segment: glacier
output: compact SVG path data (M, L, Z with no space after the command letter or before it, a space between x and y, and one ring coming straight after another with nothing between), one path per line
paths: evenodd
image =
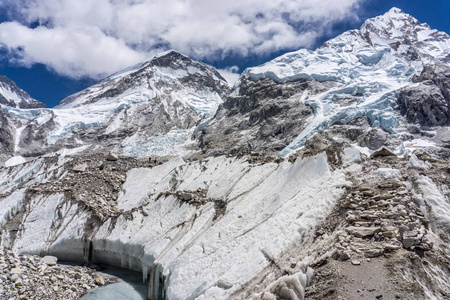
M283 55L263 65L246 69L232 89L214 69L173 51L162 53L151 60L123 70L68 98L52 109L1 106L0 119L12 130L4 167L0 168L0 206L1 246L22 254L54 255L63 260L101 263L139 271L147 284L149 299L306 299L328 299L320 293L334 290L332 297L345 295L348 284L331 276L351 266L364 271L375 264L382 274L390 274L400 287L412 285L416 290L401 290L387 282L386 290L395 291L408 298L438 298L450 289L445 262L450 259L450 250L445 242L449 229L448 171L449 127L444 123L419 123L423 120L413 114L410 119L398 108L401 91L433 90L436 98L407 98L404 103L429 106L424 115L444 112L449 87L445 68L429 68L446 64L450 38L395 8L382 16L367 20L359 30L351 30L325 43L314 51L304 49Z
M299 241L305 233L311 230L332 208L350 182L346 181L344 170L329 170L326 154L322 153L314 157L299 159L293 163L289 162L251 165L245 159L218 157L196 162L186 162L179 157L152 168L130 169L116 205L123 213L114 221L110 219L90 233L88 242L93 260L132 269L143 272L145 280L149 279L151 283L149 294L156 298L159 293L170 299L186 299L211 296L223 298L237 291L278 257L294 243ZM26 204L28 212L14 241L13 249L19 253L51 253L61 259L82 261L86 253L86 237L83 231L89 218L76 202L72 202L59 192L49 195L35 196ZM226 215L219 214L213 200L198 208L180 201L172 194L177 191L195 191L199 189L208 190L204 199L223 199L226 203ZM14 207L20 205L24 190L18 190L4 201L15 201ZM61 166L53 171L54 177L65 176ZM29 162L27 169L36 169L36 163ZM5 185L12 189L18 183L10 182ZM3 218L8 218L12 213L2 211ZM352 154L346 159L352 161L356 157Z

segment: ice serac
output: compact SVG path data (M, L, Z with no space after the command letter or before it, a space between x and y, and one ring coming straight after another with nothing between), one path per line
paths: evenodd
M398 94L406 96L399 102L410 121L418 120L421 124L448 125L448 78L434 76L435 80L428 89L432 95L427 98L408 91L412 89L418 91L429 82L424 82L421 87L416 83L422 71L433 69L438 65L448 66L448 57L450 57L450 37L445 33L434 30L397 8L393 8L384 15L366 21L359 30L348 31L326 42L314 51L304 49L283 55L265 64L245 70L234 92L219 109L216 117L203 131L199 141L208 153L235 152L248 153L252 151L278 152L280 156L286 156L305 146L308 140L316 134L323 132L335 124L348 124L359 119L366 119L371 128L379 128L388 133L398 133L399 118L396 110ZM412 117L410 112L406 112L405 106L412 107L423 106L425 116ZM418 100L407 100L408 96Z
M39 101L34 99L27 93L21 89L10 79L0 74L0 104L13 107L20 108L46 108L45 104Z

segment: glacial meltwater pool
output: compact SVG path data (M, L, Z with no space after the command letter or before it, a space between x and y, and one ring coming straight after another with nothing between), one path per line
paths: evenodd
M108 300L112 299L117 300L147 300L148 285L143 283L142 273L111 266L101 266L105 268L101 271L94 272L105 278L111 277L115 277L119 280L115 283L110 284L94 289L90 290L80 299L85 300Z

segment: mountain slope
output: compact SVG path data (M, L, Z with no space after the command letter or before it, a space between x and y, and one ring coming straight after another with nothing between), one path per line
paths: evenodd
M6 108L7 113L14 121L9 122L16 124L16 132L12 133L15 144L15 155L33 157L69 148L75 151L111 151L137 157L155 155L172 155L190 152L190 146L195 148L195 144L183 146L184 142L192 144L189 140L196 127L213 116L215 110L229 90L229 86L216 70L173 51L169 51L156 56L150 61L115 74L84 90L65 99L55 109L44 109L37 111L22 110L17 108Z
M27 93L18 87L13 81L8 78L4 76L0 75L0 104L13 107L20 108L42 108L46 107L44 104L34 99Z
M363 146L368 145L363 141L366 133L359 126L364 123L373 128L379 128L388 133L401 133L397 108L397 95L405 88L419 90L423 87L416 82L425 66L432 69L442 64L444 69L450 52L450 38L446 33L435 31L398 9L394 8L382 16L367 20L359 30L352 30L328 41L314 51L304 49L281 56L263 65L245 70L236 89L219 109L216 118L205 128L200 136L201 145L207 153L248 153L258 151L286 156L303 147L311 137L326 130L335 124L358 125L352 131L359 130L359 134L352 136L352 140ZM441 76L439 87L433 88L440 98L433 106L443 115L436 118L440 119L428 125L439 125L448 124L448 108L449 104L448 89L448 78ZM398 140L394 147L399 147L402 141ZM401 100L403 107L407 100ZM435 81L430 84L436 86Z

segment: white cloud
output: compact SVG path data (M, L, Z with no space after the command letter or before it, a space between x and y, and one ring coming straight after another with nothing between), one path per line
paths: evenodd
M39 62L47 64L58 72L72 76L104 74L133 63L147 55L167 49L175 49L197 59L214 56L225 58L231 53L242 56L257 55L265 55L281 50L311 46L317 38L321 36L337 22L349 18L355 18L356 9L360 0L273 0L267 1L253 0L79 0L3 0L0 8L10 12L19 23L5 23L0 25L0 43L12 50L22 48L23 62ZM36 23L41 25L34 29L26 28Z
M98 29L92 28L88 28L84 30L72 30L68 28L53 28L39 27L31 29L16 22L6 22L0 24L0 40L10 48L15 50L14 60L20 64L28 66L34 63L42 63L53 69L57 72L67 76L76 78L86 76L93 78L99 78L112 73L118 70L137 63L145 59L145 55L130 48L121 40L106 35Z
M239 69L237 66L233 66L223 69L218 69L219 73L225 78L230 85L234 85L234 83L238 80L240 76Z

